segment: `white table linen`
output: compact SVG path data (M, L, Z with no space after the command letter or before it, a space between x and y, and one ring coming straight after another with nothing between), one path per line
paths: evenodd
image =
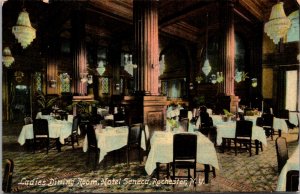
M151 149L148 156L145 166L145 169L148 175L151 175L156 167L156 163L158 162L163 163L169 163L173 161L173 134L175 133L159 131L155 131L151 139ZM198 135L197 136L197 162L202 164L206 164L214 166L217 169L219 169L219 165L217 156L215 148L213 143L206 137L200 133L198 132L193 133Z
M96 138L97 140L97 145L99 149L100 147L99 163L103 160L107 153L112 151L117 150L127 145L128 139L128 126L122 126L120 127L107 127L104 129L95 129ZM87 136L86 134L83 144L83 150L85 153L88 149L88 143Z
M236 126L236 122L223 122L222 124L218 124L216 125L217 129L217 144L220 145L222 144L222 138L235 138ZM252 130L252 138L253 140L257 140L261 142L266 146L267 146L267 140L264 129L261 127L253 125Z
M291 112L290 110L289 115L289 119L290 123L294 124L296 127L298 125L298 121L297 114L300 114L300 113L295 112Z
M59 138L60 143L64 144L64 139L70 136L72 131L72 123L65 121L54 120L52 121L48 121L49 134L49 138ZM29 125L24 125L18 138L18 141L20 145L24 145L26 139L33 139L34 137L33 128L33 124L27 124Z
M273 122L273 126L274 130L279 130L279 128L282 132L287 133L288 133L288 127L285 119L281 119L281 118L274 117ZM245 120L248 120L253 122L253 125L256 125L256 121L258 117L259 116L245 116Z
M282 169L278 179L278 183L277 186L276 191L286 191L286 176L288 171L293 170L299 170L300 165L299 164L299 144L296 148L296 150L294 152L287 161L285 165Z

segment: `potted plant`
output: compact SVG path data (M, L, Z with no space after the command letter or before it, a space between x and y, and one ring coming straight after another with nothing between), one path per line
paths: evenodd
M51 110L52 112L52 107L54 106L58 99L58 97L46 97L42 92L38 92L36 97L38 105L42 112L42 114L50 114Z

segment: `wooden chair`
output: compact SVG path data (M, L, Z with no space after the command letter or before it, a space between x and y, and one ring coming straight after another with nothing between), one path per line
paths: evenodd
M189 127L189 119L187 118L180 118L179 123L179 130L180 128L182 132L187 132Z
M34 154L37 146L37 141L41 140L45 140L46 141L47 153L46 151L47 155L50 147L50 140L49 136L48 121L45 119L35 119L33 122L34 141L34 146L33 144L34 152Z
M278 137L276 140L276 150L277 156L278 168L278 172L280 173L283 167L286 163L289 157L288 155L288 151L287 142L285 137Z
M114 114L114 125L115 127L122 126L126 126L125 117L123 113L121 112L116 113L118 114Z
M13 160L9 159L6 159L5 162L5 167L3 176L2 187L3 192L8 193L12 192L11 191L12 181L13 172L14 168L14 164Z
M289 192L294 192L298 191L299 181L299 170L291 170L287 172L286 179L286 191Z
M88 148L87 150L88 154L87 165L89 165L90 157L91 153L93 153L95 154L95 158L94 171L97 167L97 165L99 161L100 150L97 145L97 141L95 131L94 126L88 123L86 132L87 134Z
M272 114L264 114L262 115L263 121L263 127L265 131L267 137L270 137L271 135L271 140L273 140L274 130L273 125L274 115Z
M191 177L190 173L190 169L193 169L194 178L196 178L196 164L197 144L197 135L184 133L180 134L179 132L179 134L175 134L173 137L173 158L172 169L173 173L172 176L172 180L175 180L175 178L186 178L190 179ZM187 169L188 171L188 175L186 176L176 176L175 173L176 169ZM194 181L194 187L195 185L196 181L195 183Z
M235 155L237 155L237 144L239 141L240 146L245 145L247 146L245 147L249 150L250 158L252 155L251 149L252 147L252 125L253 125L252 121L237 121L236 124L236 130L234 142L235 146Z
M32 124L33 122L32 118L30 117L25 117L24 120L24 125Z
M78 147L79 145L78 137L79 138L78 132L79 122L79 118L80 117L76 116L74 118L73 116L72 128L71 135L67 138L68 139L64 141L67 143L69 143L70 142L74 151L75 147L74 149L74 143L77 142Z
M143 124L141 123L135 123L137 124L132 124L129 128L128 134L127 149L127 165L129 166L130 161L129 154L130 156L130 151L133 147L134 148L138 149L138 158L141 164L141 150L140 146L141 140L141 136L143 128Z

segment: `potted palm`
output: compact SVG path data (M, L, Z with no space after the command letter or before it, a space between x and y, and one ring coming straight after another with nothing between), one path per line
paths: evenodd
M36 100L37 98L37 103L39 107L41 110L42 114L50 114L51 110L52 112L52 107L54 106L58 99L58 97L46 97L42 92L38 92L40 93L37 93Z

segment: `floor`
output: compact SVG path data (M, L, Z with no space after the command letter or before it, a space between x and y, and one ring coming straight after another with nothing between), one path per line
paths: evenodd
M10 158L14 160L15 165L13 177L13 192L66 192L79 193L86 192L91 193L114 192L201 192L268 192L275 191L278 177L276 152L275 147L275 141L268 139L268 145L264 147L264 151L250 157L246 151L241 151L236 157L233 150L226 150L225 153L220 153L217 147L220 169L216 171L217 176L214 178L210 173L209 184L204 184L204 173L197 173L197 184L195 188L190 182L183 182L174 186L168 181L163 173L160 178L160 182L155 179L155 173L151 176L147 175L144 169L145 161L140 164L135 156L137 152L133 150L131 153L131 162L128 168L125 159L125 152L111 153L106 156L104 160L98 165L96 170L93 170L92 164L86 165L87 154L82 151L83 136L79 145L73 150L71 146L63 146L61 152L57 152L54 147L47 155L45 150L40 150L34 154L24 146L20 146L17 142L18 135L22 127L22 123L13 123L15 124L3 123L3 159ZM298 128L295 128L288 134L281 135L287 138L289 153L292 153L298 144L297 139ZM180 174L186 173L183 171L176 172ZM196 168L203 168L202 164Z

